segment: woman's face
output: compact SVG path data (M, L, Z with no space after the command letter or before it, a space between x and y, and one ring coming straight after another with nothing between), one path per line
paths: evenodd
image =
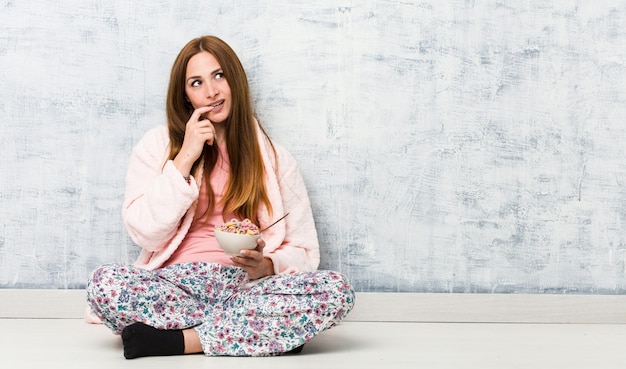
M188 63L186 71L185 90L186 95L194 109L206 106L211 106L214 108L210 112L203 114L203 117L208 119L213 123L220 123L225 121L230 114L232 101L230 87L224 75L220 65L213 55L208 52L204 51L192 56Z

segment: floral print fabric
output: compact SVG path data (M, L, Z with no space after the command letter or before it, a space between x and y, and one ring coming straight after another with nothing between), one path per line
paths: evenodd
M127 326L136 322L141 322L159 329L184 329L193 327L197 331L206 355L255 356L266 356L284 353L304 344L316 335L340 322L350 311L354 303L354 292L344 275L330 271L319 271L276 275L253 281L249 280L245 271L241 268L208 263L188 263L173 265L151 271L130 266L110 264L102 266L94 271L87 287L87 299L95 314L102 319L104 324L118 334Z

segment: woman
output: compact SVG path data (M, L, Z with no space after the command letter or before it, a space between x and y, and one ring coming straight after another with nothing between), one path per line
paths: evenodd
M206 36L191 41L181 50L172 68L166 103L168 125L149 130L133 151L127 174L123 218L130 236L142 249L134 266L106 265L94 270L87 287L88 302L93 312L106 326L122 336L125 358L203 352L207 355L266 356L301 350L302 345L319 333L335 325L347 315L354 303L354 293L344 275L328 271L315 271L319 263L319 246L307 192L293 157L281 147L273 143L254 116L246 74L236 54L226 43L216 37ZM256 248L230 258L218 247L213 229L231 218L250 219L262 229L288 212L287 217L263 233Z

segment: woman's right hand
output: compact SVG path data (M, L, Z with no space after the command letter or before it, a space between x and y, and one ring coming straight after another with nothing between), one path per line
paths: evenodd
M202 119L202 115L212 110L214 107L201 107L195 110L186 124L185 134L182 146L180 151L174 160L174 164L184 177L189 176L192 165L200 156L203 150L205 144L212 145L215 139L215 128L209 119Z

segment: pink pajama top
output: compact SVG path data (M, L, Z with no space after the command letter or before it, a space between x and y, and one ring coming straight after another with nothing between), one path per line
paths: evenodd
M190 261L189 254L176 253L182 243L188 244L191 240L184 240L193 226L196 213L205 211L198 208L202 176L202 165L192 176L190 185L184 179L171 160L166 160L169 153L169 136L167 127L163 125L149 130L133 150L127 172L125 196L122 213L124 223L132 240L142 249L134 265L146 269L156 269L168 263ZM265 167L265 178L268 195L273 208L273 215L263 206L258 211L259 227L263 228L288 212L289 216L268 230L263 232L263 238L266 244L264 255L272 260L275 274L317 270L320 259L318 240L307 190L294 158L280 145L274 144L276 151L275 158L269 142L258 129L259 142ZM216 218L214 213L210 218L215 224ZM230 262L218 257L216 261ZM212 232L213 223L208 229ZM214 180L219 180L219 174Z

